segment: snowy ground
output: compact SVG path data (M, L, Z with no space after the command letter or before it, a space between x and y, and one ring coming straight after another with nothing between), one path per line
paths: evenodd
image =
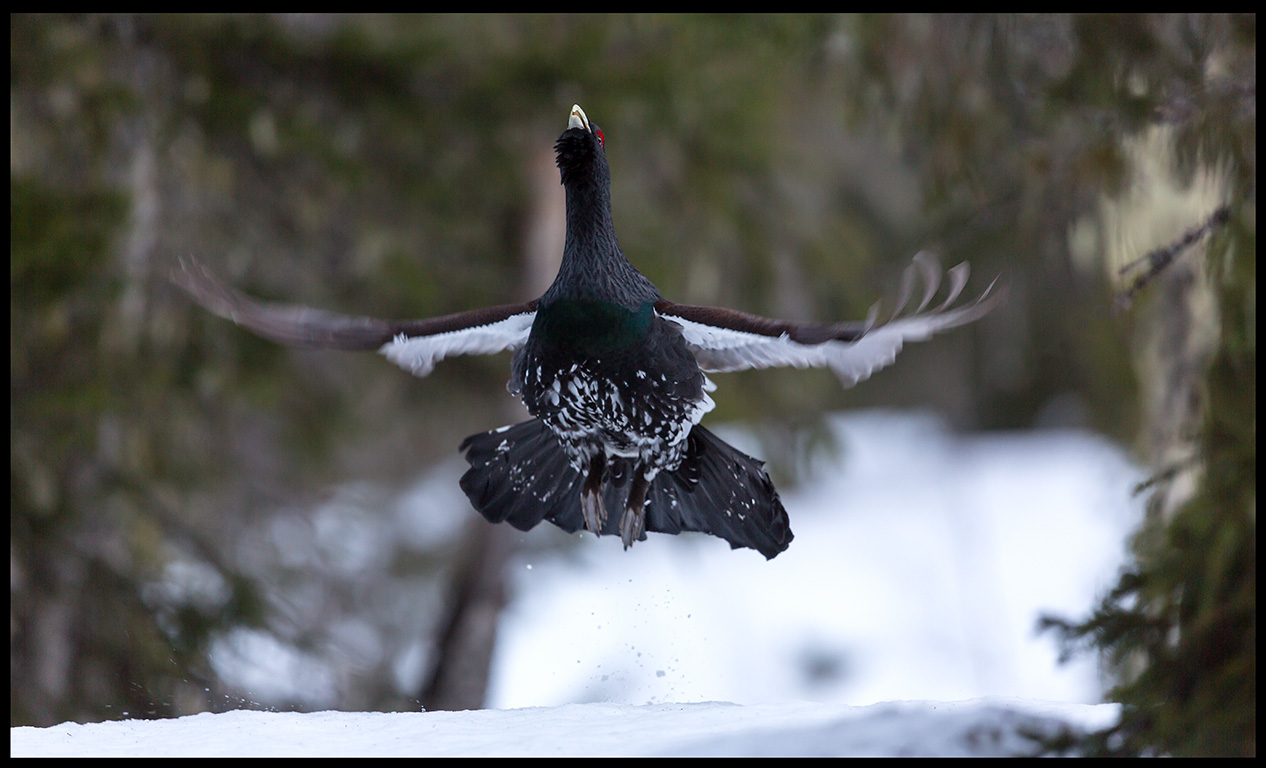
M614 755L1007 755L1031 753L1035 745L1023 733L1053 735L1062 723L1088 728L1105 726L1116 718L1116 707L987 700L970 702L901 702L858 708L807 703L745 706L723 703L667 704L637 706L599 703L518 709L419 713L283 713L248 711L196 715L167 720L132 720L84 725L69 723L47 728L11 728L12 756L238 756Z
M868 412L834 420L843 449L839 462L819 465L799 490L783 494L796 536L790 548L772 562L713 538L652 536L625 553L617 540L586 538L564 553L526 553L514 566L514 598L502 617L488 710L459 713L235 712L173 719L10 729L13 755L546 754L1011 754L1032 749L1023 732L1051 733L1061 726L1100 728L1116 716L1113 705L1098 705L1103 689L1092 659L1059 666L1053 640L1034 631L1040 614L1082 617L1115 576L1142 505L1129 491L1142 478L1118 447L1077 430L966 437L950 434L929 416Z

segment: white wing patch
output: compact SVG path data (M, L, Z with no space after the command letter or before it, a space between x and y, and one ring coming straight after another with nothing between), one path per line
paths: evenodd
M681 327L684 338L695 354L702 369L708 372L725 372L758 368L785 367L803 368L830 366L848 386L866 377L855 374L858 343L832 341L811 345L791 341L786 334L774 337L717 327L669 315L665 318Z
M776 337L715 326L665 314L665 319L680 326L685 340L695 353L703 370L710 372L723 372L759 368L794 366L800 368L825 365L820 345L805 345L790 340L786 334Z
M420 336L399 335L377 350L392 362L416 376L422 377L430 373L437 362L451 356L470 354L494 354L502 351L516 349L525 344L535 317L535 311L513 315L501 321L450 332Z
M893 363L906 341L924 341L938 331L958 324L951 317L935 315L902 319L871 330L857 341L828 341L817 344L803 344L791 340L786 336L772 337L719 328L671 316L665 318L681 326L684 339L695 353L701 368L709 372L722 372L771 367L829 367L847 388L868 378L875 372Z

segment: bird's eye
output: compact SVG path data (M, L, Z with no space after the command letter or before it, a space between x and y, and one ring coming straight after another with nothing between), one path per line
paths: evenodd
M596 129L595 132L596 136L597 136L601 146L605 147L605 138L603 133L600 129Z

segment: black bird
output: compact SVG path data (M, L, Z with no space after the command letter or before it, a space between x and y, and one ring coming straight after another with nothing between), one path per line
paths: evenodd
M866 322L815 324L784 322L721 308L681 305L668 301L622 254L613 227L604 134L576 105L555 147L566 198L566 241L558 277L539 299L426 319L397 321L339 315L309 308L261 303L225 287L197 262L185 262L173 279L207 309L276 342L299 347L378 351L416 376L426 376L438 361L456 355L514 351L508 390L520 398L535 419L471 436L459 446L471 466L459 482L475 508L489 520L528 530L545 519L571 533L582 528L600 535L619 533L626 549L650 531L672 534L694 530L724 538L734 548L749 547L772 559L792 541L787 514L761 462L726 444L698 422L714 405L708 394L715 387L704 373L782 366L827 366L849 387L892 362L903 344L979 319L1001 299L991 286L975 301L955 306L969 275L966 263L951 269L948 298L928 309L943 277L937 261L921 253L906 271L896 308L886 323L876 323L877 309ZM922 276L925 294L913 314L901 315L913 291L916 273Z

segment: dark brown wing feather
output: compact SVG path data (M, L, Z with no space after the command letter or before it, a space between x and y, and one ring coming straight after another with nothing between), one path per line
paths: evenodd
M525 341L535 314L536 302L495 306L432 318L409 320L386 320L368 317L344 315L297 305L272 304L258 301L226 286L204 266L195 260L183 260L179 269L173 271L172 280L208 311L240 325L265 338L293 347L350 350L379 350L394 362L418 375L426 375L438 360L457 354L489 354L518 347Z

